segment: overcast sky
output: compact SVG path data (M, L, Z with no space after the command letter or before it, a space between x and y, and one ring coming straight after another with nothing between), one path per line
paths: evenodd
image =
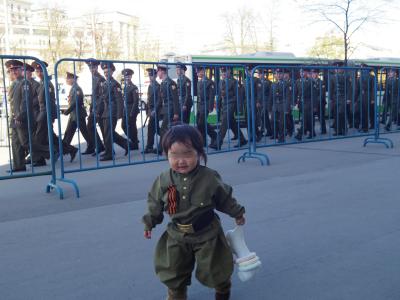
M61 2L64 6L66 5L71 14L77 14L95 9L100 10L115 10L138 16L143 24L162 37L182 39L183 48L179 54L196 54L204 50L204 46L222 41L225 28L221 16L225 13L232 13L243 7L251 9L260 16L267 16L266 12L270 9L272 0L211 0L191 1L171 0L165 1L145 0L114 0L110 1L98 0L70 0ZM316 37L321 36L330 30L329 25L320 23L312 25L312 18L303 12L295 0L281 0L274 3L279 3L277 9L275 34L277 41L278 51L292 52L297 56L306 56L306 52L312 45ZM355 42L362 42L377 49L375 50L360 46L358 52L354 56L359 58L368 57L400 57L400 39L397 35L400 31L400 24L398 21L385 24L376 24L367 26L355 36ZM388 11L387 19L398 20L400 9ZM58 1L35 0L35 1L52 3Z

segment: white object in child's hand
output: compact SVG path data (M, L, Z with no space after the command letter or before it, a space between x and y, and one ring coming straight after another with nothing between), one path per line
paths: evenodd
M232 251L236 257L235 261L238 266L238 276L241 281L246 281L252 278L258 269L261 265L261 262L255 252L250 252L245 242L244 237L242 226L238 226L231 230L227 231L226 236L228 242L230 246Z

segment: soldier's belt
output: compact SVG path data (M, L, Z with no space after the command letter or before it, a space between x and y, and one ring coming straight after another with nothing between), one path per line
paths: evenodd
M205 212L198 217L193 223L187 224L182 224L175 222L174 223L176 227L180 232L187 233L194 233L200 231L206 227L211 224L211 223L214 219L215 214L213 209L212 209Z

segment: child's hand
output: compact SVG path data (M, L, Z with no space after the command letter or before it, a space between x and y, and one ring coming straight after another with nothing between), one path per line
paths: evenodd
M144 233L144 237L147 239L151 239L151 231L149 230L145 230Z
M241 216L236 218L235 221L237 225L244 225L245 223L245 219L244 215Z

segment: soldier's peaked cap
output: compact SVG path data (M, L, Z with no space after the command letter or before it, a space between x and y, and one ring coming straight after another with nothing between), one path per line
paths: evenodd
M126 68L122 70L121 73L122 75L126 76L133 75L134 73L134 71L133 70L129 68Z
M162 70L166 71L168 68L169 67L165 64L158 64L157 66L157 70Z
M100 61L97 60L93 58L89 58L87 62L86 60L86 64L89 66L96 66L100 65Z
M157 74L157 70L152 68L147 68L146 70L149 76L155 76Z
M32 67L37 70L42 70L42 68L40 64L36 61L33 61L31 64ZM48 67L48 63L43 61L41 62L47 67Z
M25 70L30 72L34 72L36 70L30 65L25 63L24 66L24 68Z
M15 68L19 68L23 66L23 63L22 62L18 60L12 59L13 60L9 60L5 62L5 64L6 68L11 69Z
M68 72L66 72L66 75L67 79L74 79L72 78L78 79L78 76L76 74Z
M176 68L183 69L185 72L187 69L186 65L182 63L178 63L176 66Z
M111 62L102 62L101 64L101 68L104 69L102 70L110 68L111 70L115 71L115 67L113 63Z

